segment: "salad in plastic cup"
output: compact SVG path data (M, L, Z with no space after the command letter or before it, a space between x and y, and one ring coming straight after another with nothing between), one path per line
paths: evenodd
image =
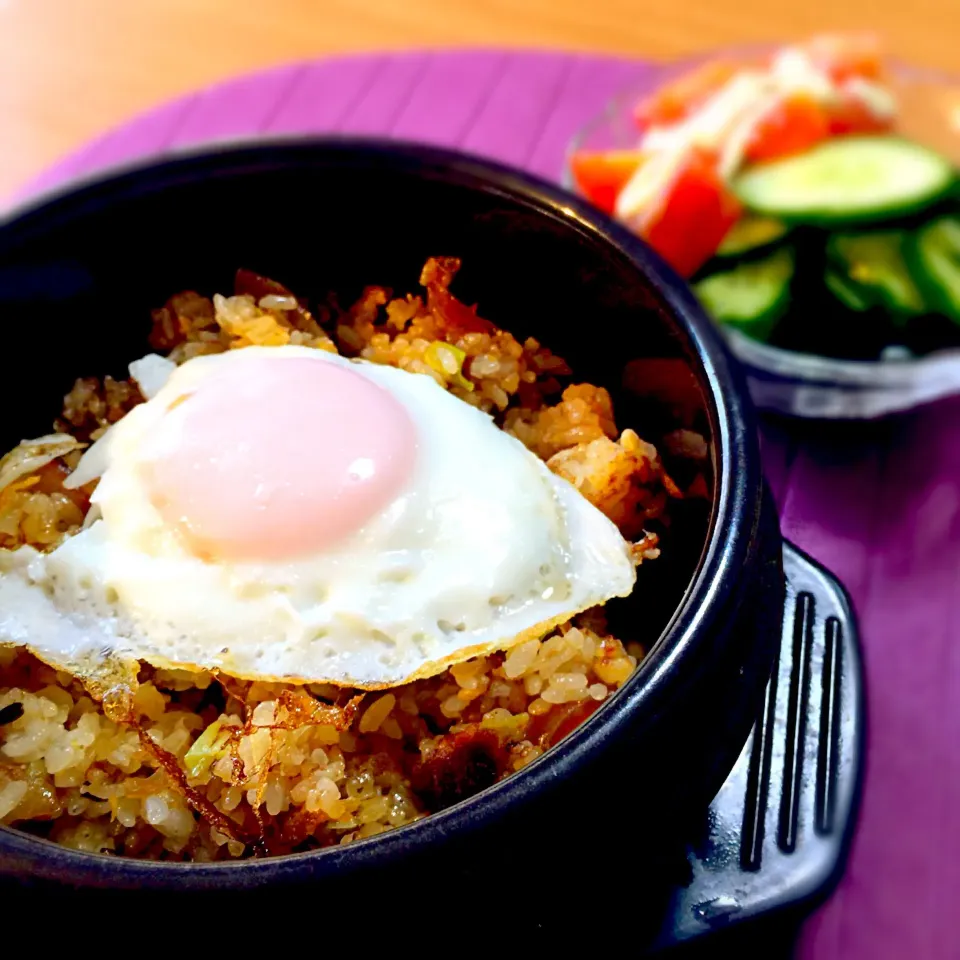
M730 51L658 69L619 96L575 137L567 156L565 183L647 240L690 284L744 365L758 406L790 415L846 419L871 418L914 407L960 390L960 81L888 62L876 37L856 34L823 36L784 46Z

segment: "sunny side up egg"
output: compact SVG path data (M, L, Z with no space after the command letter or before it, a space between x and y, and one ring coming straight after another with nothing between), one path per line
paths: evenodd
M0 555L0 642L25 645L43 660L78 676L102 679L143 661L159 667L217 670L239 678L330 683L373 690L436 674L450 665L540 635L584 609L630 593L637 577L628 544L605 516L488 416L455 397L426 376L302 347L253 347L192 359L178 367L157 357L143 358L130 368L149 400L133 409L86 452L71 480L75 486L100 477L92 501L92 522L47 555L26 547Z

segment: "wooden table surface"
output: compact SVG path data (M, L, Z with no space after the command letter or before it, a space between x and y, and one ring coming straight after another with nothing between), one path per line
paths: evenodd
M872 27L884 33L895 55L944 69L958 64L955 26L960 25L959 0L658 0L189 0L0 0L0 197L88 138L159 102L231 75L291 60L344 52L383 48L496 45L551 47L666 58L726 43L790 38L825 28Z

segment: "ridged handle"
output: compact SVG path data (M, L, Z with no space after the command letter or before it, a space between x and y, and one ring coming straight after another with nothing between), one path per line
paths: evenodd
M848 596L834 577L787 542L782 556L787 588L779 658L753 731L730 775L710 807L707 841L689 855L693 881L677 892L657 946L674 944L781 907L827 894L842 871L857 811L865 729L865 702L856 622Z

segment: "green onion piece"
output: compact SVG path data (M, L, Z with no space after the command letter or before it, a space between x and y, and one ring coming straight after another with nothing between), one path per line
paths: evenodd
M457 385L470 392L475 389L475 384L466 378L462 372L467 355L462 349L443 341L433 341L425 351L425 359L429 366L443 376L447 381Z
M229 731L221 730L222 725L220 720L216 720L205 729L185 754L184 761L188 775L192 779L196 779L205 775L214 762L222 756L229 737Z

